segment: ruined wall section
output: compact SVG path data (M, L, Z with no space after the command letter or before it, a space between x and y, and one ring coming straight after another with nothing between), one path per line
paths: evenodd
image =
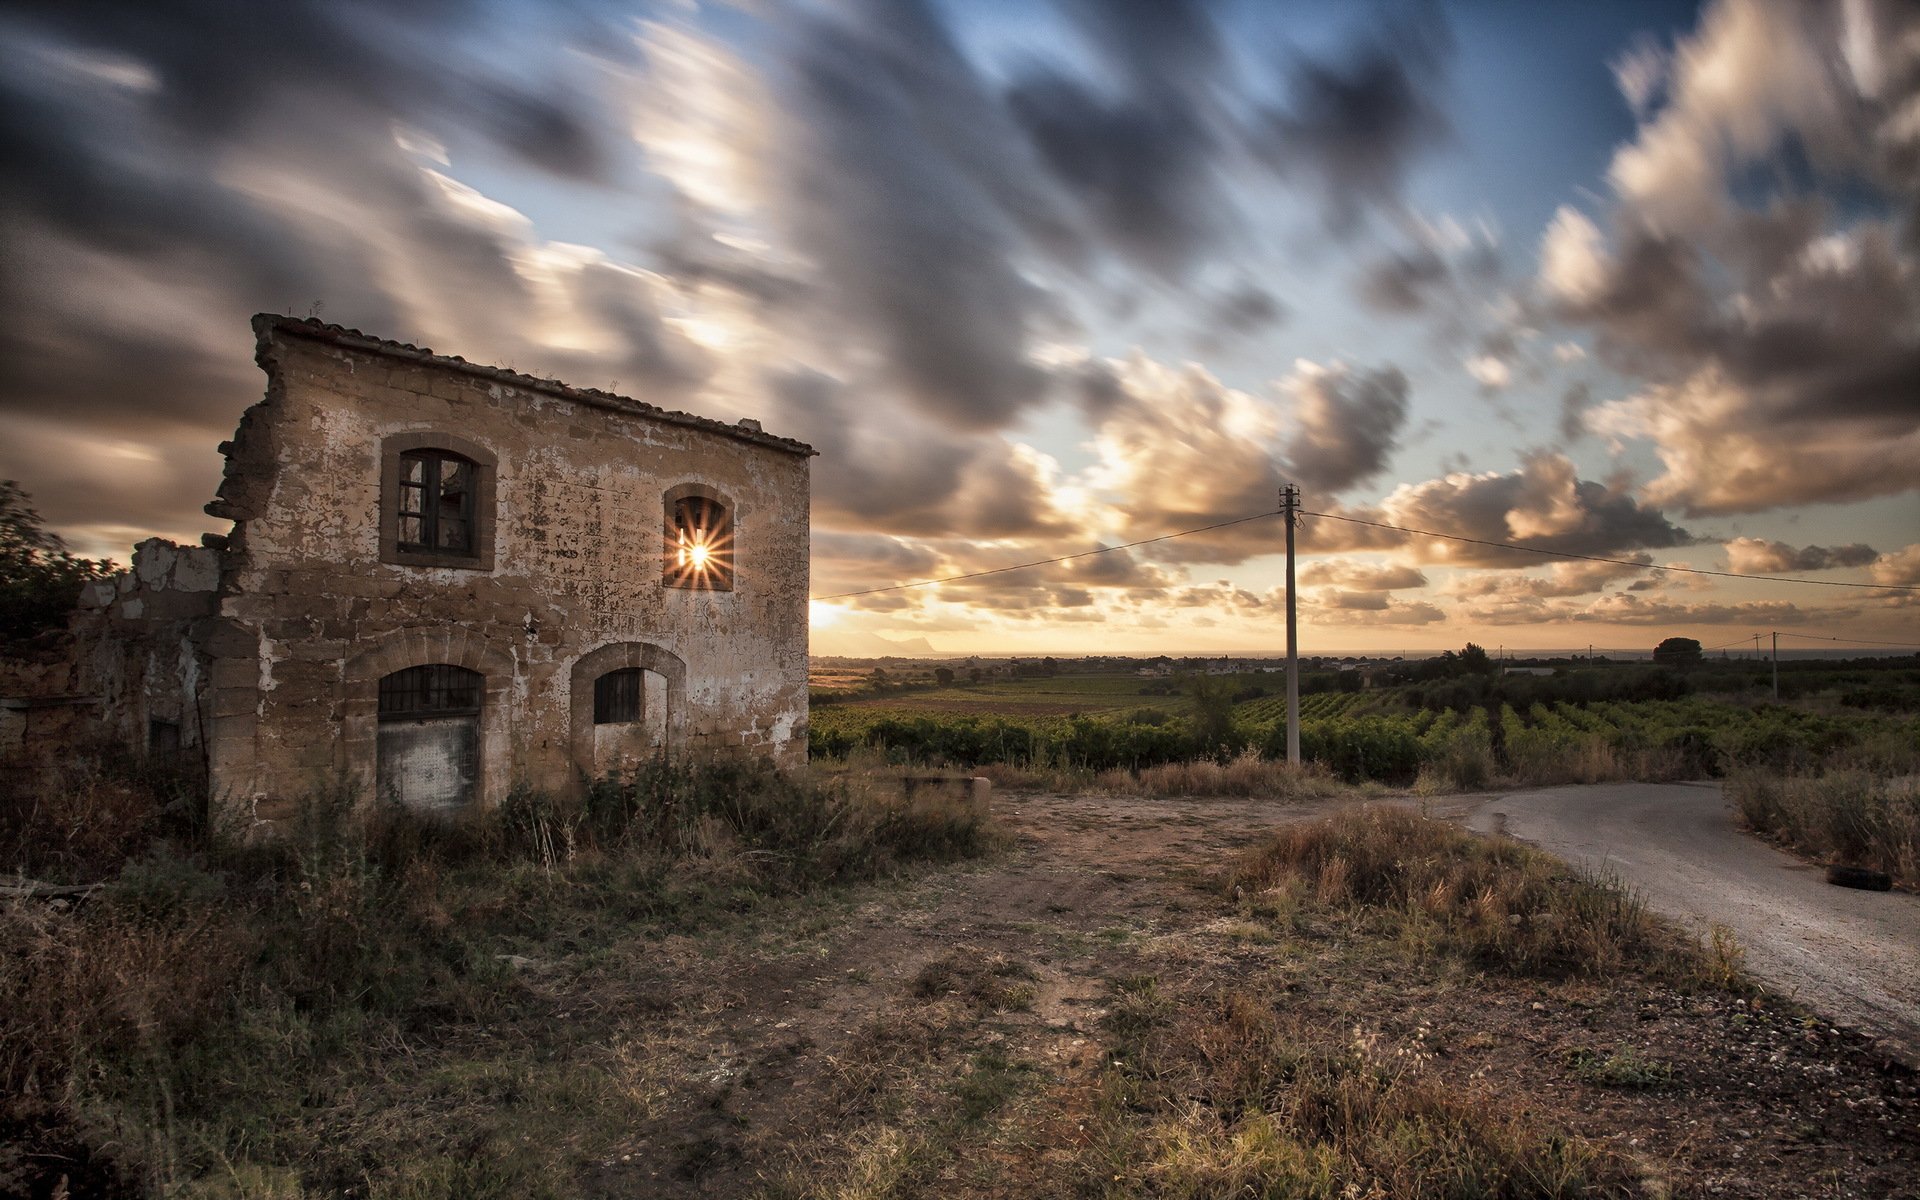
M206 701L207 658L202 646L214 639L221 567L218 549L183 547L157 537L135 545L130 569L85 585L67 629L0 658L0 758L44 766L109 746L137 755L199 756L211 713Z
M0 770L11 771L52 766L97 742L100 737L98 701L81 689L78 644L70 632L60 631L42 634L26 645L9 645L0 657Z
M215 792L289 799L337 772L371 775L375 673L428 661L460 662L488 674L490 718L482 737L483 799L497 802L516 781L556 790L574 785L578 755L572 666L584 656L619 642L654 645L686 665L682 691L668 717L677 750L762 753L788 765L805 760L809 452L797 443L485 368L456 364L324 326L261 317L259 356L270 386L228 446L227 478L209 512L235 520L220 608L230 634L208 665L219 719L214 745ZM381 446L394 435L453 433L496 455L493 570L381 562ZM735 582L732 592L696 591L663 586L663 493L688 481L713 488L735 506Z

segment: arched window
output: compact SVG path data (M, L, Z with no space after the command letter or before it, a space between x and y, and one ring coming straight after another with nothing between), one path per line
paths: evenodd
M479 713L484 679L478 672L450 664L429 664L404 669L385 676L379 683L378 712L382 720L470 715Z
M381 557L384 562L413 566L492 570L494 563L494 478L498 459L484 446L453 434L405 433L388 436L382 444Z
M642 718L644 702L644 670L636 667L611 671L598 677L595 682L593 722L597 725L638 723Z
M724 498L710 488L689 483L667 492L665 499L665 553L664 582L669 586L701 590L728 591L733 589L735 564L733 511Z

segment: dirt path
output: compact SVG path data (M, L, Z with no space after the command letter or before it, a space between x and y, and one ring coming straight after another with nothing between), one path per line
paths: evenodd
M790 941L774 935L717 960L698 997L676 997L706 1010L658 1041L633 1048L660 1065L659 1133L636 1142L628 1160L608 1167L620 1177L643 1173L660 1195L726 1195L739 1193L776 1148L858 1114L824 1111L822 1098L839 1094L882 1052L897 1058L903 1041L942 1035L941 1024L969 1002L931 994L931 1015L901 1003L938 986L945 965L998 964L1017 971L1032 993L1022 1004L993 1012L993 1044L1002 1055L1038 1062L1055 1072L1091 1072L1097 1058L1090 1035L1112 978L1136 968L1141 942L1196 923L1194 882L1250 844L1262 830L1328 810L1238 800L1174 801L1133 798L998 795L994 810L1015 841L1010 851L987 863L929 877L904 890L870 898L849 912L822 915L820 932L796 928ZM685 956L701 956L704 947L669 947L659 966L669 992L686 986ZM690 1067L704 1087L676 1087Z
M1639 984L1542 984L1496 976L1312 923L1290 933L1247 920L1210 881L1272 826L1333 811L1337 804L1002 795L994 803L1013 844L988 860L887 885L777 904L723 935L669 937L624 950L599 985L643 992L660 1017L609 1046L608 1071L645 1112L618 1152L582 1182L589 1195L728 1196L1061 1194L1062 1181L1084 1180L1117 993L1143 979L1178 1006L1240 987L1294 1007L1329 1030L1367 1029L1414 1048L1436 1046L1465 1089L1498 1088L1582 1134L1620 1147L1683 1193L1765 1198L1820 1172L1824 1196L1878 1196L1920 1177L1901 1134L1912 1101L1835 1032L1725 996L1671 994ZM1665 1091L1625 1092L1579 1082L1566 1065L1612 1045L1634 1060L1666 1063L1688 1090L1684 1109ZM1432 805L1435 814L1464 820L1479 797ZM592 990L565 1003L593 1006Z
M1718 785L1605 784L1514 793L1482 799L1467 820L1470 828L1508 833L1582 866L1618 876L1661 912L1706 934L1714 923L1729 928L1746 951L1747 968L1768 985L1833 1019L1875 1036L1909 1064L1920 1068L1920 896L1841 889L1827 884L1821 871L1738 830Z

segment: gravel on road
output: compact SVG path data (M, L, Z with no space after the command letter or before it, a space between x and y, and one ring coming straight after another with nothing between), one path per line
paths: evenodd
M1470 806L1465 823L1480 832L1508 834L1627 885L1656 910L1707 936L1715 924L1728 928L1744 949L1749 971L1769 987L1879 1040L1892 1056L1920 1068L1920 896L1829 886L1821 868L1777 850L1741 830L1718 785L1622 783L1551 788L1489 796Z

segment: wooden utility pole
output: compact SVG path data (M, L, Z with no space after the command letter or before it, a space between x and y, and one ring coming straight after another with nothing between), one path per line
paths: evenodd
M1298 519L1299 491L1296 485L1289 483L1282 489L1281 508L1286 527L1286 580L1287 706L1287 757L1290 765L1300 765L1299 696L1299 681L1295 570L1295 530Z
M1778 634L1776 630L1772 634L1772 678L1773 702L1778 703L1780 698L1779 693L1778 648Z

